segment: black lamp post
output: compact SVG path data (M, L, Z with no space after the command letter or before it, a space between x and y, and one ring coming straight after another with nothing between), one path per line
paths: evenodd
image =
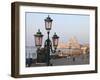
M44 48L46 48L46 60L47 66L51 65L50 62L50 51L54 53L55 53L58 45L58 42L59 38L56 33L52 36L54 37L52 37L54 50L52 48L52 43L49 37L50 31L52 27L52 21L54 21L50 18L49 14L48 16L45 20L44 18L45 24L45 28L47 31L47 36L48 36L46 40L45 39L45 43ZM36 47L40 49L40 48L42 44L42 38L43 36L41 32L40 31L39 29L36 35L34 35L35 37L35 43Z
M47 51L46 60L48 67L50 64L50 51L51 43L50 45L51 41L49 38L49 34L52 26L52 21L53 21L49 16L48 14L48 17L44 20L45 22L45 28L47 31L47 35L48 37L46 41L45 42L45 46Z

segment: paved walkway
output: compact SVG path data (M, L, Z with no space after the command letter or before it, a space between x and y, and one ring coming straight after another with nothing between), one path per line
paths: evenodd
M76 65L80 64L78 65L83 64L89 64L89 56L87 55L79 55L81 56L72 57L68 57L56 59L51 59L51 62L53 66L62 65Z
M89 64L89 55L88 54L86 55L82 55L74 57L67 57L61 58L51 59L50 62L52 65L53 66L67 65L76 65ZM42 66L46 66L46 63L34 63L30 66L33 67L39 66L37 67Z

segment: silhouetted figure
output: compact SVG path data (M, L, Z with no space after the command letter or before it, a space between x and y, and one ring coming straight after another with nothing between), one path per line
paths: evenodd
M73 63L75 61L75 57L73 57Z

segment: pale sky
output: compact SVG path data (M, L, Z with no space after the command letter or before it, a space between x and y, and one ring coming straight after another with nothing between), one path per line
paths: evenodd
M34 41L34 33L35 35L39 28L40 30L44 36L43 37L43 44L44 42L47 37L47 31L45 30L45 26L44 19L49 15L53 20L52 24L53 22L52 28L50 32L50 36L51 38L56 31L57 35L61 38L59 38L59 42L67 42L69 39L70 38L73 36L75 36L79 42L79 43L83 44L84 43L89 43L89 33L90 19L89 15L78 15L72 14L74 15L66 14L59 14L43 13L26 12L25 17L26 22L24 23L26 23L25 26L26 24L25 31L26 31L25 36L26 34L25 38L25 42L26 46L35 46Z

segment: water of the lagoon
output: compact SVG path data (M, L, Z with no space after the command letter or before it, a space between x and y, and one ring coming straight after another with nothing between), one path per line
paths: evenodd
M37 58L37 53L36 52L37 48L34 46L26 46L25 49L26 58L30 58L35 59ZM62 49L57 49L62 51L65 52L69 52L69 49L64 48ZM51 54L53 55L52 52Z
M37 58L37 53L36 52L37 48L33 46L26 46L25 49L26 58L30 58L35 59Z
M33 46L26 46L25 49L26 58L30 58L35 59L37 58L37 53L36 52L37 48Z

